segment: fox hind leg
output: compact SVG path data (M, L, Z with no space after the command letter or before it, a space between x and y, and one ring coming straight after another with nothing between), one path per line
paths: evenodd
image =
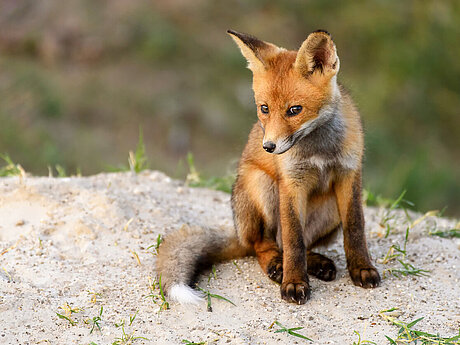
M307 254L307 274L314 276L319 279L326 281L331 281L335 279L336 275L336 268L333 261L325 256L316 252L308 251Z
M255 252L259 263L261 267L270 279L278 283L282 283L283 273L283 264L282 255L275 241L265 239L261 241L256 242L254 245Z
M269 176L259 169L245 175L239 175L232 190L232 206L235 224L240 240L244 243L250 244L253 248L259 263L264 272L274 281L281 283L283 275L282 268L283 264L281 251L276 242L276 234L278 227L278 203L277 188Z

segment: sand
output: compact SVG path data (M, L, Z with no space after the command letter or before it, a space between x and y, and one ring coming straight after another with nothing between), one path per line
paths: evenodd
M312 297L305 305L292 305L281 300L278 286L264 275L254 257L216 265L216 279L206 272L200 277L199 286L234 301L235 305L216 299L212 300L213 312L208 312L205 301L199 306L183 306L171 303L170 309L159 312L159 305L153 302L149 285L155 278L155 255L153 246L159 234L166 234L186 224L219 228L232 226L229 195L217 191L186 187L183 182L174 180L159 172L145 171L138 175L127 173L101 174L89 177L56 178L38 177L13 177L0 179L0 344L112 344L125 334L148 339L134 339L132 344L179 344L184 340L214 344L306 344L311 342L283 333L274 333L278 326L269 327L275 320L288 327L305 327L298 332L312 339L318 344L352 344L358 340L355 330L365 339L386 345L385 335L395 337L399 328L379 316L379 311L395 307L399 308L398 319L407 322L423 316L416 328L446 336L458 335L460 323L460 244L458 239L446 239L428 235L429 230L454 228L457 221L429 216L410 230L406 260L416 266L430 271L430 276L397 278L387 275L378 289L366 290L352 285L345 267L345 260L341 241L321 251L335 260L338 270L336 281L326 283L311 277ZM386 209L365 208L366 226L370 251L380 272L387 268L401 266L396 262L384 264L380 261L392 244L403 244L406 229L409 223L402 211L392 211L390 222L392 232L388 238L384 238L385 229L379 225ZM75 310L70 316L75 325L57 315L69 315L68 306ZM419 214L411 214L412 219L419 218ZM93 319L99 326L93 328Z

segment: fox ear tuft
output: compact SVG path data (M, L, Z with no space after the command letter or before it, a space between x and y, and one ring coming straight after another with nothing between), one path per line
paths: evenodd
M308 76L315 72L319 72L326 76L331 77L337 74L340 64L335 45L329 33L323 30L317 30L309 35L307 38L302 44L297 54L295 66L303 75Z
M281 49L270 43L262 41L251 35L237 32L233 30L227 30L227 32L233 39L239 47L243 55L248 62L248 68L253 72L261 70L265 70L268 66L269 60L277 54Z

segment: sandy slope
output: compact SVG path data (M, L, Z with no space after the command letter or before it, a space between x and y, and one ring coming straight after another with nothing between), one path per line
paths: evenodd
M289 327L303 326L301 333L313 339L318 344L351 344L358 339L353 331L359 331L365 338L386 345L384 335L395 336L397 328L378 316L378 311L397 306L402 312L401 319L407 321L424 316L418 327L447 336L458 333L460 321L460 253L458 240L427 236L428 229L436 226L441 229L452 228L456 222L435 218L427 219L411 231L408 245L409 261L432 272L430 277L386 278L379 289L366 290L353 286L346 272L342 246L338 243L324 251L336 261L339 272L335 282L327 283L312 278L312 299L302 306L287 304L280 299L278 286L265 276L253 258L238 260L237 265L226 263L217 266L217 279L208 280L207 274L202 277L199 285L234 301L236 307L223 301L213 300L213 313L207 312L205 302L197 307L185 307L172 304L170 310L158 313L159 308L149 297L149 277L154 278L155 257L148 247L155 243L158 234L164 234L180 227L183 223L215 227L232 225L229 195L211 190L191 189L159 172L145 172L135 177L129 173L105 174L82 178L29 178L21 182L17 177L0 179L0 344L111 344L122 335L122 329L114 324L126 319L125 333L148 338L135 340L133 344L180 344L182 339L221 344L284 344L309 342L284 334L276 334L268 326L276 320ZM382 229L378 224L385 210L367 209L366 216L370 250L374 258L382 258L392 243L402 243L407 222L401 213L393 224L397 231L387 239L381 238ZM61 308L65 303L82 310L71 317L78 323L72 327L68 321L57 318L56 312L66 314ZM83 321L98 315L103 305L100 327L90 334L91 326ZM137 311L137 317L129 327L129 317ZM376 264L380 271L393 265Z

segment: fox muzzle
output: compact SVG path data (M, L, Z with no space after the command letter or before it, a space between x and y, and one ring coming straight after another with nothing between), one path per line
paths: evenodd
M263 146L264 150L268 152L268 153L272 153L274 152L276 148L276 144L275 143L271 141L266 141L268 142L263 142Z

